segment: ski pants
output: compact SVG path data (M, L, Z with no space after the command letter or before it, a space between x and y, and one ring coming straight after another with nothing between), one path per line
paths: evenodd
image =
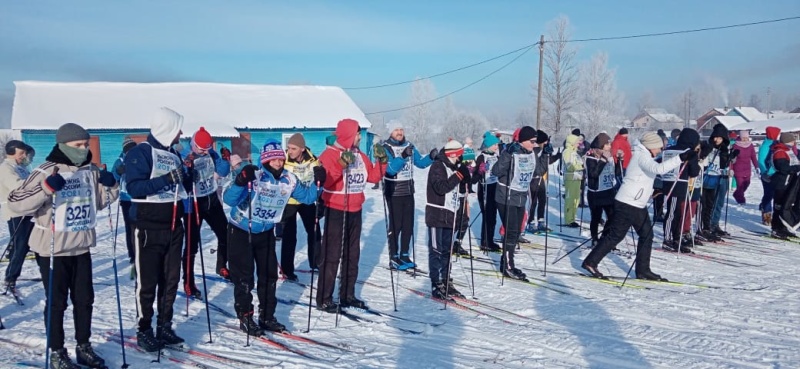
M746 190L748 189L751 182L751 176L740 176L736 175L735 178L737 187L733 194L734 199L739 203L743 204L746 203L745 194Z
M702 200L701 229L703 230L707 230L711 231L711 225L712 215L715 204L717 197L717 190L713 189L703 188L702 193L701 202Z
M135 227L137 284L136 294L141 314L138 330L143 331L152 328L153 302L157 301L157 326L165 326L171 324L174 312L173 307L176 297L181 268L181 252L183 244L184 229L181 222L176 222L175 230L165 229L150 229Z
M276 241L273 229L263 232L250 234L246 231L229 224L228 229L228 237L230 241L228 259L230 266L231 281L234 285L233 291L234 301L234 306L237 316L253 312L253 297L251 293L253 286L257 287L257 293L259 304L259 314L267 319L273 317L275 312L277 303L276 294L276 286L278 275L277 268ZM254 285L254 273L256 281Z
M309 266L316 269L321 239L321 231L317 225L317 204L290 204L285 207L282 220L283 226L283 232L281 244L281 258L280 265L284 275L293 275L295 270L294 262L296 251L298 226L297 215L299 214L301 220L307 236L307 250Z
M773 208L773 199L775 191L773 186L771 182L767 182L762 179L761 181L763 188L763 193L759 208L760 208L762 212L768 213L772 212Z
M413 194L406 196L389 196L385 197L388 212L389 230L388 237L389 253L390 257L396 257L402 255L409 256L409 246L411 242L414 229L414 225L415 211Z
M498 208L500 212L501 219L505 229L505 233L503 239L503 253L501 259L501 271L505 271L510 269L515 268L514 257L515 249L521 232L521 228L526 209L522 206L507 206L503 204L499 204ZM579 185L580 182L575 183Z
M723 176L720 180L716 190L716 197L710 222L711 226L715 228L719 228L720 221L722 217L723 209L725 207L730 183L728 176Z
M608 253L620 242L624 240L630 227L633 226L638 236L638 240L635 264L637 274L650 271L650 259L653 237L653 232L652 225L647 208L638 208L622 202L615 200L614 204L613 217L607 221L603 234L595 247L586 258L583 262L592 266L597 266Z
M78 344L88 343L91 333L91 327L94 296L92 277L92 261L91 256L89 252L76 256L58 256L53 258L53 285L49 286L50 257L42 256L37 256L37 261L45 291L45 300L44 318L46 328L48 323L48 305L53 310L50 319L50 339L49 348L55 350L63 348L65 339L64 326L64 314L67 307L69 298L73 307L73 321L75 329L75 339ZM52 300L47 299L52 287Z
M484 193L484 185L478 186L478 200L482 215L481 234L480 238L482 246L489 246L494 242L494 238L496 226L497 214L497 205L495 200L496 184L497 183L485 185L486 189Z
M31 216L13 217L8 221L9 233L11 236L10 245L11 249L8 254L9 262L5 272L5 282L14 281L20 276L25 259L30 248L28 242L30 235L34 225L31 221Z
M664 208L665 198L666 194L663 191L663 189L655 189L653 195L653 217L656 217L658 215L664 216Z
M781 220L785 213L791 208L792 204L788 202L790 195L790 187L774 188L774 210L771 222L771 229L774 231L784 231L788 230Z
M120 200L120 205L122 213L123 220L125 228L125 241L129 259L132 265L134 263L135 255L134 223L130 215L130 210L132 203L131 201L126 201Z
M567 179L564 181L565 185L565 191L566 193L564 207L564 224L569 224L575 221L577 210L581 195L580 191L581 180ZM568 172L566 175L567 178L572 177Z
M685 234L687 233L691 233L693 220L697 215L698 201L694 200L689 202L689 206L687 209L687 215L684 219L682 232Z
M672 196L666 198L666 203L667 207L663 224L664 240L680 241L682 226L684 221L689 215L689 211L687 208L687 182L667 182L676 184L673 186Z
M602 218L603 211L605 212L607 220L611 219L613 212L613 204L605 205L596 205L592 204L591 196L589 196L589 206L591 215L590 228L590 233L593 240L599 240L598 231L599 225ZM607 226L604 227L604 234L606 231ZM608 220L606 223L606 225L608 224Z
M453 229L445 228L428 227L428 249L429 277L433 286L441 283L445 284L449 282L450 260L451 250L453 243Z
M531 183L530 194L531 204L528 216L528 223L532 223L539 220L544 221L545 213L547 205L547 196L546 192L547 188L547 184L542 177L534 177Z
M339 287L340 301L348 300L355 297L355 285L359 270L360 248L360 239L362 224L362 211L346 212L328 207L322 242L323 253L321 252L319 289L316 298L317 305L333 301L333 295L337 273L341 259L340 289Z
M219 273L220 268L227 266L227 259L228 255L227 248L227 220L222 205L214 192L213 194L207 196L198 198L199 218L199 223L194 210L194 204L190 204L192 211L184 215L184 223L186 227L187 246L183 249L182 259L183 277L185 290L196 289L194 274L194 268L195 260L201 241L201 231L202 222L205 221L210 227L216 236L218 244L217 250L216 271Z

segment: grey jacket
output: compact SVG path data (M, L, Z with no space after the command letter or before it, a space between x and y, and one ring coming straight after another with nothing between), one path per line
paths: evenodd
M518 143L512 143L501 153L497 163L491 169L493 175L497 176L498 180L495 196L495 200L498 204L519 207L526 207L530 190L518 191L508 187L515 174L512 165L512 159L514 154L531 155L531 160L535 163L536 159L533 153L525 149ZM527 180L529 186L532 179L533 171L532 169L530 179Z

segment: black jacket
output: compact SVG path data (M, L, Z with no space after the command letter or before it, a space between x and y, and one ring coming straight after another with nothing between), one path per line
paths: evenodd
M533 149L533 151L537 158L537 162L533 177L536 178L542 177L547 171L550 164L552 164L561 159L561 152L556 153L548 156L542 154L542 147L537 147Z
M511 191L508 197L508 206L524 207L527 206L527 201L529 194L529 190L521 191L511 190L508 186L514 176L512 165L512 159L514 154L532 154L532 152L527 150L517 142L508 145L506 150L502 152L498 161L492 169L492 173L498 177L498 184L495 195L495 199L498 204L506 205L507 190Z
M701 170L698 159L696 158L687 162L677 169L680 174L679 181L676 182L668 179L666 176L662 176L663 183L662 190L666 197L672 191L671 196L676 197L683 202L687 192L689 178L695 178L699 175ZM700 143L700 136L696 130L689 128L684 128L681 132L676 142L673 146L667 147L662 156L668 158L678 155L686 150L694 150ZM680 168L684 168L682 173Z
M590 152L585 157L585 168L587 175L587 198L591 207L613 205L615 193L615 186L602 191L598 191L599 185L603 171L607 165L614 166L615 179L619 176L618 169L619 167L614 165L613 160L610 164L604 156L597 157Z
M460 186L462 180L456 173L458 166L464 164L452 164L447 158L442 150L436 158L434 162L429 169L427 182L426 197L425 219L427 227L444 228L452 229L454 221L454 213L446 209L436 206L444 206L447 194ZM459 212L463 210L463 197L459 202L458 206ZM447 169L451 169L452 173L448 175Z

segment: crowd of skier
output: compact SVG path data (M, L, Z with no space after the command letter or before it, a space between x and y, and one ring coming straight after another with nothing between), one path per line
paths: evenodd
M790 230L798 220L798 162L794 136L771 126L757 154L746 130L736 134L717 124L706 141L693 129L673 130L668 138L661 130L630 139L624 127L612 138L603 131L588 143L578 129L572 131L556 151L546 131L521 126L505 144L496 133L486 132L477 151L452 139L424 154L406 138L402 125L389 126L389 137L373 146L373 162L361 149L361 128L356 120L342 119L317 158L307 146L302 133L292 135L285 146L271 138L262 144L255 162L245 162L225 147L216 152L211 134L201 127L185 148L180 146L184 117L169 108L159 109L145 141L138 143L126 137L120 155L110 170L93 165L87 130L71 122L58 128L55 145L43 164L30 171L33 149L17 139L5 144L6 159L0 166L0 199L11 237L4 288L14 294L28 248L35 253L47 300L44 315L51 368L76 368L65 347L64 315L69 299L73 305L77 364L101 369L105 364L90 345L93 293L91 248L96 246L97 213L117 201L123 217L127 251L136 285L137 323L136 343L150 353L184 341L173 328L173 308L179 288L190 298L204 298L194 281L195 255L202 255L201 225L204 220L217 238L215 273L232 283L233 306L241 330L253 336L286 330L276 318L276 282L282 277L295 282L298 214L306 231L309 266L320 273L315 308L333 314L347 308L369 309L355 293L361 249L362 210L367 183L380 184L385 212L390 270L413 270L418 267L413 244L416 220L414 170L428 168L424 207L431 295L439 300L462 296L450 278L452 255L472 255L462 246L470 223L469 196L476 193L480 212L480 251L499 254L499 270L504 277L525 280L527 275L515 264L515 252L525 233L543 234L550 231L547 223L551 182L563 178L563 227L581 228L583 207L589 207L591 251L581 265L591 276L604 278L597 265L633 228L639 237L634 265L637 279L665 280L649 268L654 223L663 223L663 250L690 253L694 245L718 241L729 234L719 225L727 202L731 176L736 180L735 202L743 204L753 171L763 184L762 221L772 227L772 237L784 239L795 236ZM280 259L276 251L276 225L282 225ZM495 240L499 215L501 240ZM258 298L257 311L252 296L254 287ZM339 279L338 297L334 298L337 275Z

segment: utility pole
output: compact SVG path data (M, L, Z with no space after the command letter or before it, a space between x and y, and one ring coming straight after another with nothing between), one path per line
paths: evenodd
M540 54L539 61L539 73L538 78L537 101L536 126L537 130L541 129L540 128L541 104L542 92L543 70L543 62L544 40L544 36L542 35L540 36L539 47Z
M770 119L771 103L771 89L769 86L767 89L767 111L768 119Z

